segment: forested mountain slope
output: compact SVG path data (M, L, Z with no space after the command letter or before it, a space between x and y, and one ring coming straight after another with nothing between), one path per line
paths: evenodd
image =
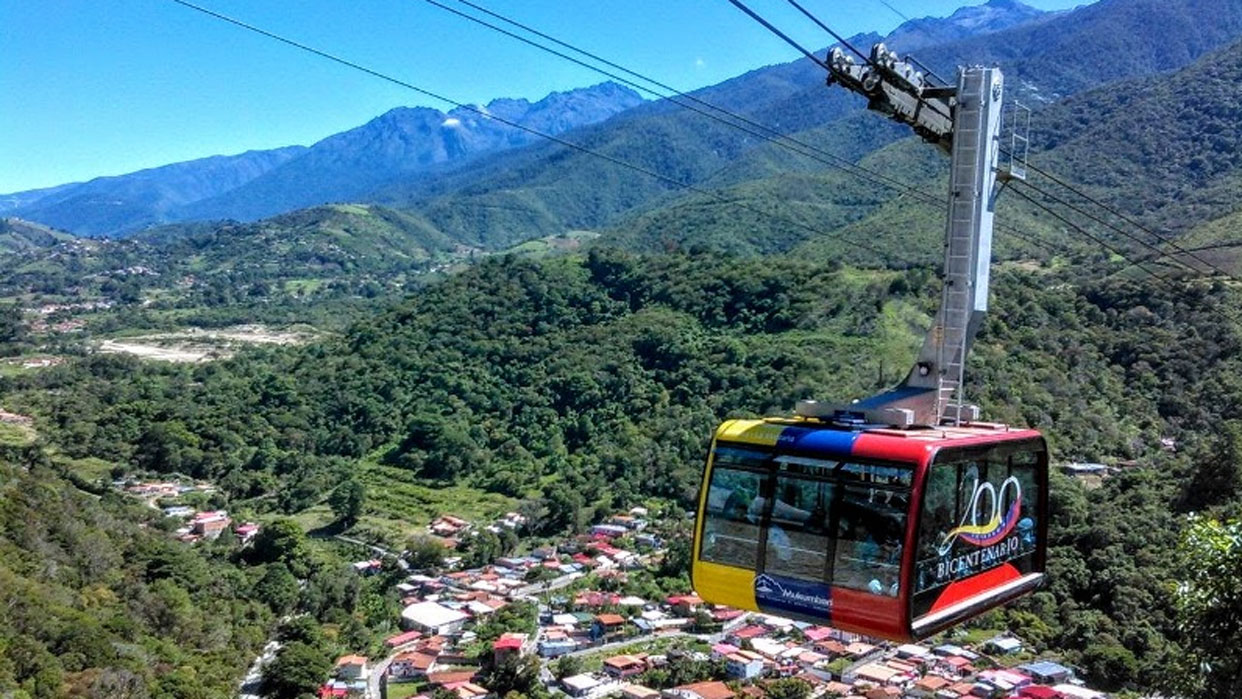
M253 223L221 222L170 225L150 229L128 240L72 239L57 244L0 257L0 293L30 303L115 303L125 307L146 298L152 316L171 309L200 310L239 306L219 320L244 323L248 312L261 319L295 322L320 313L314 308L326 300L392 294L421 282L423 276L452 262L468 259L472 251L454 243L417 215L372 205L341 205L308 208ZM128 322L139 322L132 313Z
M1242 169L1237 86L1242 78L1242 42L1237 42L1173 73L1110 84L1041 108L1032 122L1032 162L1042 169L1057 174L1157 231L1157 236L1115 219L1131 234L1157 246L1199 224L1220 219L1212 234L1198 234L1187 245L1219 243L1231 236L1223 218L1238 208ZM932 262L940 250L936 242L943 233L944 207L906 195L896 197L894 188L839 170L825 173L813 163L782 157L782 149L767 145L749 151L710 181L727 185L723 192L727 203L696 194L615 223L614 241L638 249L699 245L750 253L797 249L820 258L864 261L875 253L850 246L850 240L886 250L897 260ZM1087 242L1076 232L1012 193L1000 194L997 215L1001 259L1014 251L1044 257ZM918 189L940 201L947 177L948 159L914 137L877 148L858 161L871 171ZM870 144L891 137L894 126L878 115L863 113L800 136L811 142ZM1124 249L1146 251L1127 238L1047 199L1061 213ZM1032 174L1031 183L1065 198L1065 190L1040 175ZM1048 244L1041 251L1009 233L1010 229ZM1236 271L1236 261L1226 255L1221 261ZM1071 203L1085 203L1070 195Z
M1 218L0 223L0 252L6 253L15 252L22 252L50 247L56 244L72 240L74 236L65 232L56 230L46 226L16 218Z
M252 581L229 563L185 546L154 526L159 513L123 496L109 493L100 498L80 491L33 449L16 452L9 447L0 462L0 635L0 695L19 697L215 697L231 695L244 668L265 642L275 617L266 604L252 594Z
M196 202L172 214L177 220L225 218L252 220L324 202L354 201L395 177L417 178L485 155L532 143L537 136L480 115L476 110L455 109L445 113L429 108L396 108L363 125L329 137L311 146L303 155L239 187L212 198ZM643 98L627 87L607 82L595 86L553 93L534 103L521 99L496 99L478 109L531 129L554 135L602 121L641 103Z
M1074 181L1091 186L1091 192L1161 228L1179 233L1196 224L1226 215L1242 204L1242 109L1242 41L1237 41L1182 70L1139 80L1128 80L1079 94L1040 112L1033 133L1033 147L1042 152L1035 159L1062 173L1073 173Z
M531 142L534 136L460 108L446 114L435 109L398 107L361 126L328 137L308 147L295 146L199 159L86 182L7 195L0 200L0 213L7 212L88 236L122 235L154 225L175 221L229 219L248 221L326 202L350 201L399 175L410 176ZM534 103L519 99L495 99L484 108L512 122L554 134L602 121L643 101L630 89L609 82L589 87L553 93Z

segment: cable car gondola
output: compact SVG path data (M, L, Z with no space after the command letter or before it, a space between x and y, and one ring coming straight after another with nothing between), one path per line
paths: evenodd
M695 589L706 600L895 640L922 638L1037 588L1043 579L1047 497L1047 449L1039 432L980 424L931 430L849 429L808 420L765 419L727 421L716 433L701 490L692 575Z
M994 205L997 193L1002 76L998 68L968 67L960 71L956 88L927 84L918 69L877 43L866 66L859 66L835 48L829 60L832 81L867 95L869 107L905 123L952 155L942 303L913 368L898 388L839 408L803 400L796 417L729 421L716 430L699 496L692 568L693 586L706 601L795 618L898 641L925 637L1031 591L1043 582L1046 552L1048 452L1040 432L980 422L977 408L963 403L965 360L986 311ZM1004 177L1022 177L1021 162L1011 162Z

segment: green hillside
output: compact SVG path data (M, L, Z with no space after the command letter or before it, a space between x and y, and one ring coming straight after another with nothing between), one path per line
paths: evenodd
M1139 181L1124 191L1103 192L1110 200L1139 208L1168 193L1169 182L1195 179L1181 176L1183 168L1201 167L1193 157L1163 159L1159 168L1147 169L1133 155L1137 148L1154 154L1169 146L1163 130L1178 130L1178 139L1219 127L1207 119L1184 128L1184 115L1168 113L1171 104L1225 104L1237 93L1232 50L1212 55L1242 33L1242 5L1235 0L1106 0L1074 11L1023 23L1005 30L919 48L917 57L949 77L959 64L997 62L1005 69L1012 96L1038 107L1033 124L1038 150L1051 151L1071 133L1083 147L1037 154L1037 162L1084 184L1132 175ZM787 224L755 221L729 204L556 144L539 144L414 181L394 183L374 195L384 203L417 210L453 239L493 249L574 229L619 228L643 250L678 244L718 246L745 230L738 251L753 252L787 249L800 241ZM779 179L790 174L833 174L830 166L764 143L763 139L665 102L642 106L608 122L568 134L573 142L679 182L717 191L728 201L743 198L764 210L787 210L802 223L828 231L865 219L866 210L892 195L873 184L864 199L832 179L820 183L825 192L802 198L803 183ZM806 61L757 70L703 91L703 97L851 161L867 158L909 132L876 116L859 113L863 100L841 89L822 86L823 73ZM937 192L942 186L921 176L921 162L894 160L879 172ZM1179 192L1179 198L1198 196L1202 210L1221 206L1233 196L1223 188L1206 192ZM1148 103L1146 126L1121 112L1123 98ZM1229 143L1181 143L1206 159L1229 150ZM1132 82L1078 95L1125 78ZM1113 160L1129 162L1129 167L1112 168ZM1031 226L1035 234L1051 227Z
M0 616L0 695L11 697L227 696L235 690L237 679L262 646L276 618L266 604L251 594L251 580L230 564L181 545L156 527L154 510L112 493L100 498L78 490L32 450L16 455L10 448L0 463Z
M1 218L0 223L0 254L23 252L50 247L56 244L73 240L75 236L40 224L15 218Z
M1072 174L1073 181L1091 186L1091 192L1161 228L1180 234L1197 224L1228 214L1242 204L1242 138L1237 127L1242 94L1236 87L1242 78L1242 41L1205 57L1186 69L1152 79L1126 81L1078 95L1038 112L1034 145L1040 151L1034 161L1057 172Z
M364 271L379 273L412 268L454 248L451 241L418 215L377 206L356 204L334 204L295 211L251 224L225 224L194 235L185 235L174 227L165 227L141 234L137 239L150 242L161 241L170 256L180 258L186 269L193 272L249 272L266 277L318 275Z

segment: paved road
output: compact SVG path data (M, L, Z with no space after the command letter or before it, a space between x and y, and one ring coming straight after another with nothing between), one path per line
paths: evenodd
M280 646L278 641L273 640L268 642L264 647L262 652L255 660L245 676L239 689L239 699L261 699L259 693L259 686L261 682L263 667L273 659Z
M417 645L417 640L395 647L387 657L372 666L368 680L367 694L366 695L367 699L381 699L384 695L382 688L382 680L389 666L395 657L398 654Z

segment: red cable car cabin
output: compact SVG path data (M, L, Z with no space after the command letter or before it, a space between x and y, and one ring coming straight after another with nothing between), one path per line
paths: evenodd
M985 424L910 430L845 428L812 420L767 419L727 421L715 434L700 494L692 572L694 589L709 602L785 616L900 642L925 637L1029 592L1041 585L1045 568L1048 461L1045 441L1037 431Z

